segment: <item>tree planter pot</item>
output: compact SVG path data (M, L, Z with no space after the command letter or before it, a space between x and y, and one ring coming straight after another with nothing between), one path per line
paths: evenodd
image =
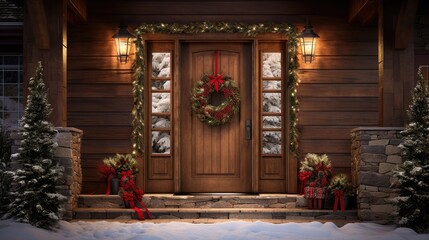
M334 202L335 198L333 194L331 193L327 194L326 193L323 203L323 209L330 210L332 210L334 206Z
M119 191L119 179L117 178L112 178L110 182L110 195L117 195Z

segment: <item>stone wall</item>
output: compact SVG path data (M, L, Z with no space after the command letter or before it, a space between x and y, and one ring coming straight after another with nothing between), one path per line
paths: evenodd
M393 186L397 180L393 175L392 170L395 170L397 166L402 164L401 151L398 146L401 142L401 137L400 132L404 128L366 127L361 127L351 130L352 146L351 152L352 162L352 180L354 185L358 190L357 202L359 219L363 221L371 221L384 224L394 223L394 216L391 214L396 211L396 207L392 203L392 199L398 196L399 189Z
M81 157L81 143L82 131L75 128L68 128L58 127L60 128L55 128L58 132L55 139L59 146L55 150L54 158L58 161L60 165L64 167L64 174L61 180L60 184L57 188L61 194L67 197L67 199L64 205L63 219L68 220L72 219L73 213L72 214L73 209L77 207L78 196L81 192L82 186L82 172L80 155ZM19 129L12 131L11 137L14 141L14 145L11 150L15 153L18 151L22 138L18 133ZM12 158L12 168L19 166Z

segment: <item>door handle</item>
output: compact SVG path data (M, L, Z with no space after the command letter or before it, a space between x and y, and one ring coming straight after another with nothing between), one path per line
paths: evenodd
M251 120L249 119L247 119L245 123L246 136L246 140L251 140L251 135L252 135L251 131L252 129L251 124Z

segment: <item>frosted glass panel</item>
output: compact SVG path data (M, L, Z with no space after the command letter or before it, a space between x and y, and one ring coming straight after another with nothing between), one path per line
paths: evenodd
M152 53L152 77L170 77L170 53Z
M152 128L170 128L170 117L162 116L152 116Z
M263 116L263 128L281 128L281 116Z
M170 133L166 132L153 131L152 134L152 153L156 153L169 154L170 152Z
M281 53L279 52L274 52L272 53L263 53L262 55L263 73L263 77L268 77L266 78L273 77L281 77L282 72L281 71Z
M156 81L152 81L152 90L170 90L170 81L154 80Z
M281 132L273 131L264 131L263 134L262 150L263 154L281 154Z
M281 111L281 93L263 93L263 112L272 113L280 113Z
M262 81L263 90L281 90L281 81Z
M152 93L152 112L157 113L165 113L170 112L170 93Z

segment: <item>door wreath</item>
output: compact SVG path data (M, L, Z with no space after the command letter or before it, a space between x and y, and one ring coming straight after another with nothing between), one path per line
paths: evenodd
M240 96L239 89L235 84L231 77L218 74L218 68L219 54L217 50L214 53L214 74L209 76L205 73L202 78L193 89L191 98L192 106L192 111L202 122L206 122L210 126L215 126L224 124L230 121L235 113L239 112ZM223 96L223 101L217 106L209 103L210 95L215 92L220 92Z
M202 122L206 122L210 126L215 126L224 124L230 121L234 115L239 111L240 97L239 90L232 78L228 76L223 76L218 74L209 76L206 73L193 89L191 99L193 112ZM224 101L220 105L216 106L209 103L210 94L216 92L220 92L223 96Z

